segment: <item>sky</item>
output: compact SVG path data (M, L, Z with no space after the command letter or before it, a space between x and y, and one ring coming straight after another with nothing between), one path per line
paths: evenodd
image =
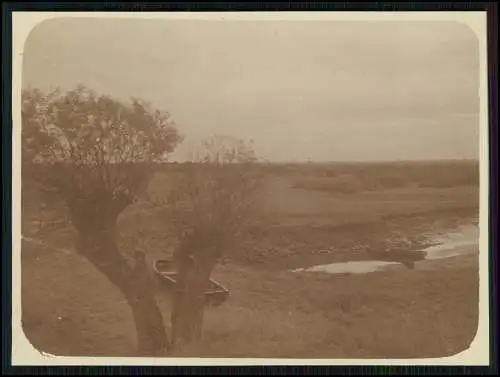
M226 134L253 141L257 154L264 159L275 162L413 160L478 158L479 72L478 40L468 27L457 22L430 21L251 21L109 19L60 18L45 21L34 28L26 41L23 57L23 87L57 87L68 88L81 83L101 93L124 99L138 97L171 114L185 140L172 155L173 159L183 160L202 138L215 134Z

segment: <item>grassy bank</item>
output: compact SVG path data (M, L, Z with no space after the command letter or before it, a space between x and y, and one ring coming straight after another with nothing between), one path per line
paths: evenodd
M231 357L352 358L365 357L393 358L440 357L451 355L466 349L474 337L477 328L478 278L477 261L472 257L461 257L469 262L454 265L452 260L438 261L442 268L429 270L398 270L365 275L339 276L259 270L229 263L219 266L214 276L231 290L231 298L220 307L206 310L204 341L195 347L177 352L178 356ZM23 262L23 326L30 341L40 350L58 355L117 356L133 355L135 344L134 327L129 309L117 290L89 264L78 256L53 253L44 257L25 256ZM158 289L158 300L168 322L169 305L168 292Z
M471 166L463 165L444 177L445 168L437 177L432 169L429 174L438 184L416 185L411 172L402 176L406 169L393 168L394 175L407 180L402 185L365 190L345 191L319 188L303 183L332 178L331 167L314 166L267 171L256 220L216 270L214 276L231 290L231 298L220 307L206 310L204 340L190 349L178 350L177 355L216 357L385 358L440 357L457 353L468 347L476 332L478 317L478 268L476 255L427 263L414 270L405 269L355 276L292 273L288 269L344 260L367 259L384 250L403 252L424 246L428 234L453 228L458 224L472 221L477 215L477 182L468 178ZM29 340L40 350L58 355L123 356L132 355L135 347L135 331L129 309L118 291L85 260L71 251L74 234L70 225L38 233L33 220L61 218L62 213L54 204L40 211L35 193L24 190L23 234L37 238L54 247L46 247L23 241L22 258L22 283L23 327ZM137 247L147 251L149 260L170 254L175 247L176 237L159 211L141 212L148 205L140 203L128 209L120 218L120 245L125 254ZM148 190L157 194L165 190L173 175L164 171L155 176ZM168 294L158 285L157 296L167 324L170 309ZM343 175L369 171L335 166ZM386 177L392 169L385 167Z

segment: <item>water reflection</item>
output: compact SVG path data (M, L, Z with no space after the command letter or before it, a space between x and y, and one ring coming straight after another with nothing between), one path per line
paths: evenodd
M391 267L402 266L402 264L396 262L374 261L351 261L353 262L331 263L333 264L319 265L305 269L297 269L293 272L323 272L336 274L343 273L354 273L352 274L366 273L384 270Z
M456 230L442 235L429 237L432 242L438 244L426 248L422 250L425 260L431 260L442 259L462 255L472 254L478 251L478 247L479 231L477 226L472 224L463 226ZM354 261L321 265L293 270L295 272L322 272L334 274L357 274L370 273L378 271L384 271L390 269L403 267L402 263L396 262L369 260L367 261Z
M478 249L479 231L478 227L473 225L469 225L467 226L463 226L458 230L441 236L433 237L432 240L438 244L427 248L423 250L425 253L425 260L431 260L442 259L450 257L475 253Z

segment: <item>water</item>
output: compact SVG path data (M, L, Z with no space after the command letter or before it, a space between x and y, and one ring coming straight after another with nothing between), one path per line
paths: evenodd
M437 244L423 249L425 260L437 260L456 256L472 254L478 251L478 247L479 231L477 226L472 224L460 227L455 231L441 235L429 237L431 242ZM397 262L379 261L356 261L319 265L304 269L304 268L293 270L295 272L322 272L334 274L359 274L370 273L380 271L385 271L389 269L402 267L403 265Z
M343 274L347 273L356 274L360 274L374 272L389 269L387 268L401 266L403 264L395 262L375 261L350 261L352 262L332 263L334 264L318 265L310 268L304 269L297 269L293 272L323 272L335 274Z
M463 226L454 232L450 232L444 235L432 237L431 241L438 243L437 245L431 246L423 250L425 253L425 260L431 260L442 259L455 256L472 254L476 252L478 248L479 232L478 226L471 225Z

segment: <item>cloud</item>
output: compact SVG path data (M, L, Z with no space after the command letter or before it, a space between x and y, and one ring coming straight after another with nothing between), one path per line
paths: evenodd
M99 91L126 98L132 95L146 99L171 112L189 141L211 133L231 133L237 136L252 137L270 159L305 159L312 154L322 159L396 159L409 154L415 158L430 156L476 157L476 145L471 144L478 127L473 117L478 113L478 46L474 35L463 25L450 22L344 22L183 21L62 19L46 22L31 35L26 47L23 83L42 87L50 85L71 86L80 81ZM381 140L377 143L385 148L368 148L373 139L385 134L390 129L390 140ZM455 134L455 114L470 114L460 121L463 132ZM429 144L435 145L436 151L428 152Z

